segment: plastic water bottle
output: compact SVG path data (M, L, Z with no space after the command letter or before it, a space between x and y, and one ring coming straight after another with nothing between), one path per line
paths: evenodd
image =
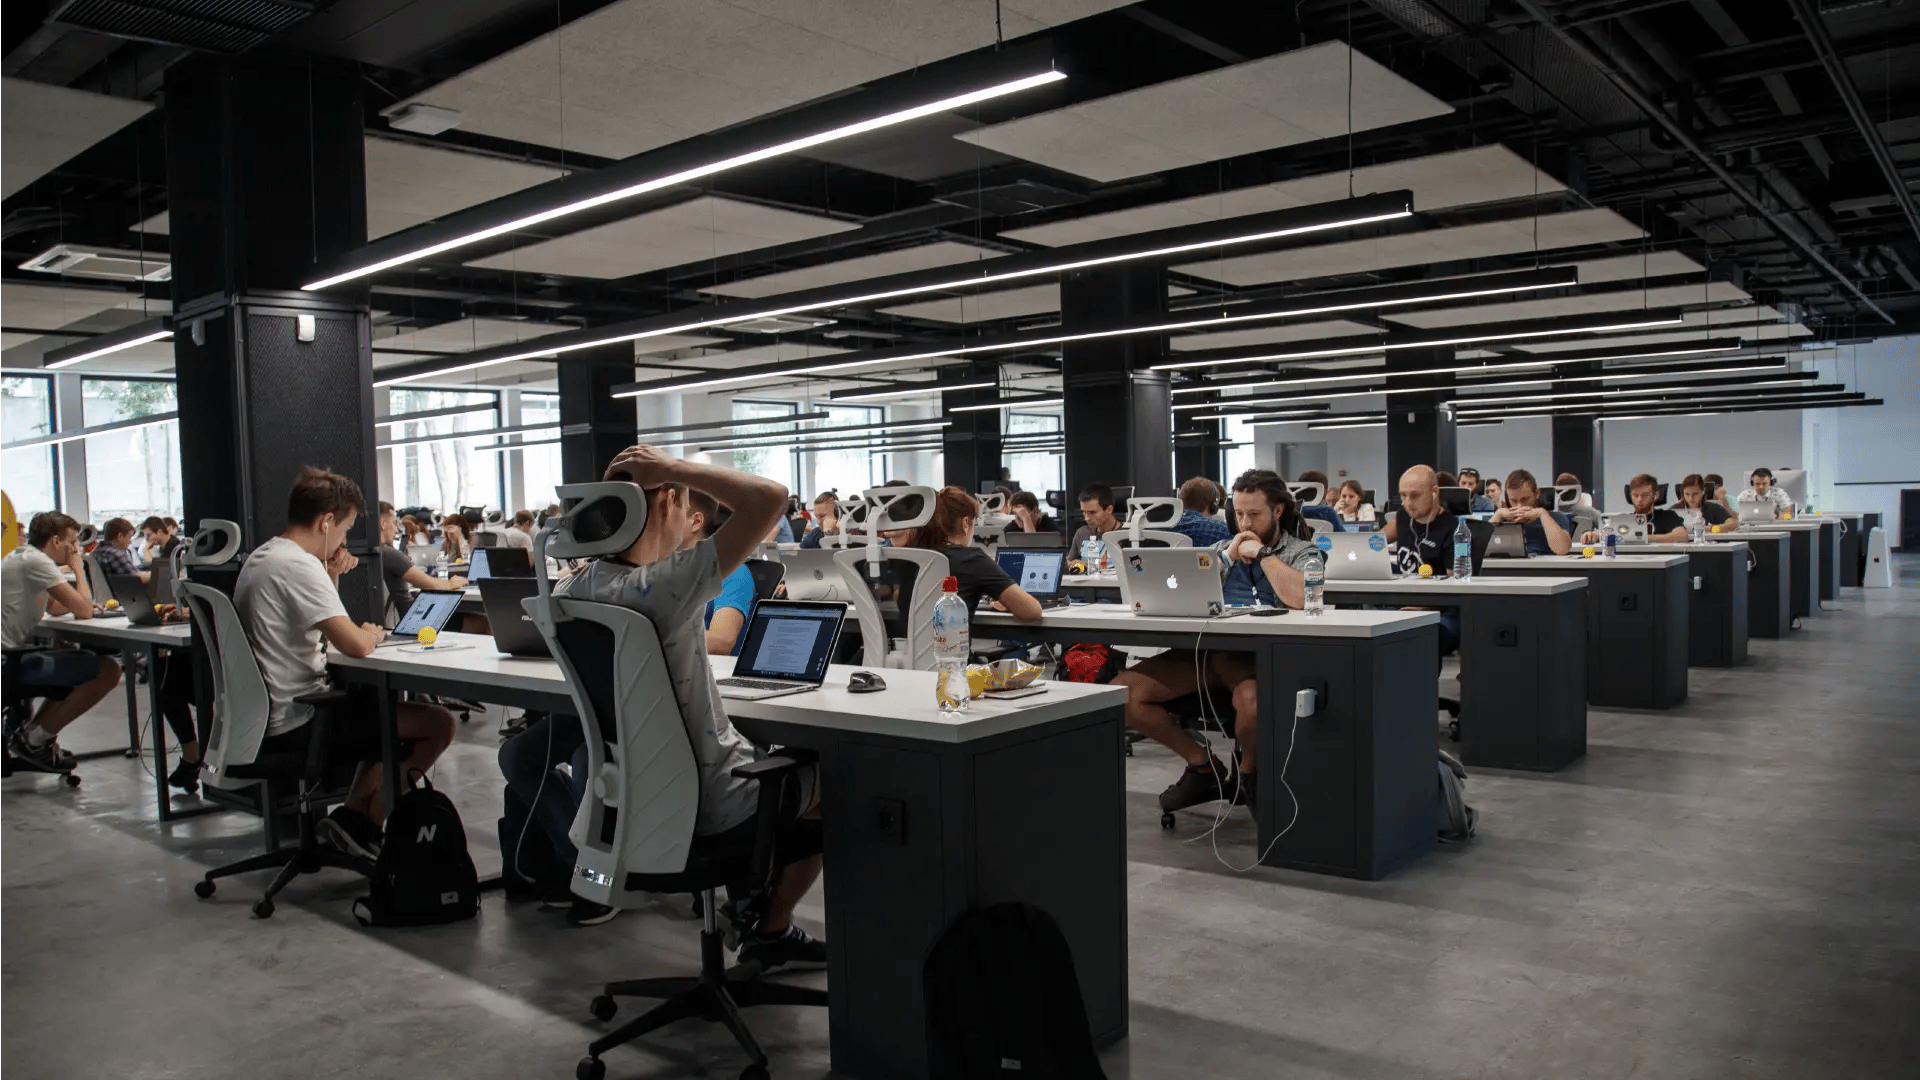
M937 703L941 712L963 711L969 707L971 694L966 672L966 667L970 651L970 614L959 595L957 577L949 576L943 580L942 593L932 611Z
M1303 569L1304 583L1304 609L1308 616L1320 616L1324 610L1324 586L1325 580L1324 561L1320 553L1316 552L1310 555Z
M449 559L443 546L436 556L435 576L444 579L449 578Z
M1464 518L1458 522L1453 538L1453 555L1452 578L1462 582L1470 581L1472 576L1472 534Z
M1689 538L1691 543L1698 544L1705 542L1706 528L1703 513L1693 519L1689 527Z
M1604 537L1604 556L1609 559L1617 557L1618 536L1615 531L1609 530Z

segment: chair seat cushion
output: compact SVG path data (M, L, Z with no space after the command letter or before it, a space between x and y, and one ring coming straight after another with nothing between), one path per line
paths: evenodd
M695 836L685 870L674 874L627 874L626 891L673 892L693 892L730 885L749 884L754 850L754 821L750 820L741 826L713 836ZM819 819L802 819L776 829L772 864L775 869L818 855L822 849L822 834Z

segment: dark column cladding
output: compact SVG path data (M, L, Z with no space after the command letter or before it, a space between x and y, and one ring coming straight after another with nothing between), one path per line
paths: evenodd
M1433 392L1392 393L1386 397L1388 472L1380 491L1397 493L1400 475L1415 465L1428 465L1437 471L1454 472L1457 468L1457 446L1456 429L1451 408L1441 404L1452 396L1445 388L1453 386L1452 375L1389 376L1389 387L1433 387ZM1453 349L1446 347L1407 350L1389 354L1388 370L1418 370L1449 365L1453 359Z
M1174 414L1173 470L1175 486L1195 476L1202 476L1224 485L1222 421L1215 420L1201 421L1192 419L1191 411Z
M1062 361L1067 486L1070 511L1073 494L1091 482L1134 486L1140 495L1167 495L1174 491L1169 383L1167 373L1148 370L1165 357L1165 335L1124 335L1063 344ZM1104 329L1157 317L1166 312L1166 284L1164 268L1121 265L1069 272L1063 276L1061 287L1063 333L1073 333Z
M379 498L374 438L368 320L364 290L344 289L320 295L299 292L319 263L365 243L362 82L354 68L304 62L191 59L170 67L165 80L168 178L177 389L183 423L181 449L185 520L190 528L206 517L239 521L247 547L255 547L284 529L288 487L302 465L324 466L356 480L371 507ZM357 618L374 618L382 604L378 570L357 570L341 582L349 610ZM372 513L362 515L347 543L350 551L369 553L378 535Z
M559 359L558 382L561 430L561 464L563 484L598 482L612 459L637 441L637 413L634 399L612 397L612 388L634 381L634 361L631 343L623 342L566 354Z
M1551 421L1551 456L1553 475L1537 477L1543 488L1551 488L1560 473L1571 473L1578 477L1584 490L1591 492L1598 506L1622 504L1604 489L1603 462L1603 434L1600 423L1595 417L1555 415ZM1664 482L1670 483L1677 499L1679 476L1659 478Z
M944 392L941 396L942 418L950 422L950 426L942 430L944 470L943 483L977 494L983 481L998 481L1003 459L1002 435L1005 410L954 411L954 407L995 401L1001 391L995 387ZM968 367L968 376L998 380L998 364L978 361Z

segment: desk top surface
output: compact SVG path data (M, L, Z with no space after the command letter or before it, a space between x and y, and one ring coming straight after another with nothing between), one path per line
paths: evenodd
M1725 540L1681 543L1654 543L1630 546L1634 554L1710 553L1734 550L1738 546L1743 546L1746 538L1735 535Z
M1362 593L1397 594L1416 592L1451 597L1474 596L1549 595L1583 590L1589 585L1585 577L1552 577L1533 575L1522 577L1475 576L1466 582L1447 577L1423 578L1408 575L1386 580L1348 580L1328 579L1325 586L1330 590L1350 594Z
M1528 573L1579 573L1591 570L1620 569L1654 571L1686 563L1686 554L1621 554L1610 559L1597 551L1591 559L1575 553L1563 556L1534 556L1523 559L1499 559L1499 573L1517 572ZM1640 545L1634 545L1636 552Z
M1818 518L1796 518L1792 520L1785 520L1742 522L1738 531L1806 531L1817 530L1831 518L1825 520Z
M1309 639L1346 638L1373 638L1417 628L1438 621L1432 613L1385 611L1330 610L1314 618L1294 610L1283 616L1230 615L1213 618L1135 615L1129 608L1118 604L1077 604L1070 607L1047 609L1039 623L1025 623L1004 612L975 612L972 625L980 630L1011 631L1023 628L1060 628L1097 633L1102 630L1223 636L1273 637Z
M966 742L1124 704L1127 696L1123 687L1049 681L1046 693L1018 699L974 701L968 711L942 714L936 706L933 673L891 669L877 671L888 687L873 693L853 695L845 688L855 666L831 665L821 690L755 700L722 699L729 716L944 743ZM380 649L365 659L330 653L329 662L333 667L461 679L478 687L493 686L525 691L567 693L566 680L557 662L547 658L517 658L498 653L490 636L443 633L433 648L408 645ZM735 661L733 657L711 657L715 677L730 675Z
M1740 543L1756 544L1769 543L1786 544L1790 538L1791 530L1760 530L1743 528L1730 533L1708 534L1706 542L1722 545Z
M51 633L119 642L165 645L186 645L191 638L191 626L184 621L157 626L134 626L123 616L96 617L88 620L78 620L69 615L42 617L39 628Z

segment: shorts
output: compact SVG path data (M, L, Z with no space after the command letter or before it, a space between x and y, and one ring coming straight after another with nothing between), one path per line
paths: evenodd
M353 760L377 763L383 759L379 726L378 692L371 687L348 687L349 701L332 709L327 735L326 757L330 760ZM312 735L309 721L294 728L263 737L258 754L305 753Z
M86 649L63 648L34 650L20 657L18 661L19 680L23 686L33 688L33 696L56 700L65 699L73 689L91 682L99 676L104 662L99 655Z
M818 820L805 817L818 799L819 783L819 765L814 763L803 767L777 781L781 788L775 821L776 849L787 845L781 843L781 837L798 832L812 832L812 849L804 854L818 853ZM731 848L750 849L755 841L758 823L758 814L723 832L696 838L696 845L726 849ZM774 865L783 865L777 850ZM803 839L798 847L808 846Z

